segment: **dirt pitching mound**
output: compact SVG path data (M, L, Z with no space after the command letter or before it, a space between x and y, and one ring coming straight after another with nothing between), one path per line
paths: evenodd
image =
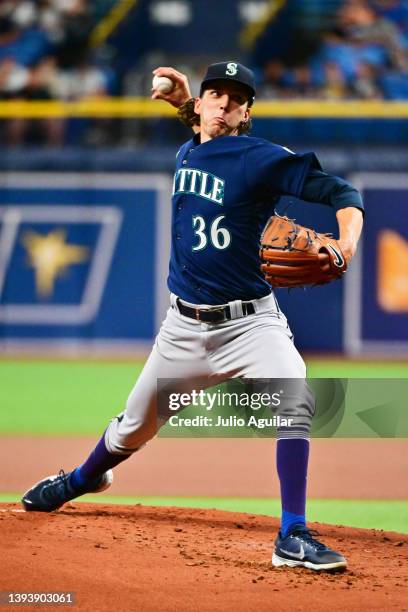
M23 512L17 504L0 504L1 591L39 592L75 591L75 610L120 611L200 611L327 610L382 610L394 608L403 611L408 609L408 536L380 531L314 524L324 542L347 557L350 569L340 574L318 573L303 569L273 568L270 563L273 540L278 527L277 520L269 517L210 510L72 503L65 506L62 510L49 514ZM32 609L61 609L60 605Z

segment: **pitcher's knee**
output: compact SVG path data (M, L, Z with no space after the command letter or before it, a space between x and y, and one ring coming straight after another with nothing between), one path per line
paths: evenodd
M309 437L311 432L312 420L315 413L316 404L315 397L313 392L305 380L303 381L293 381L289 386L290 391L284 398L278 410L282 425L277 428L277 438L292 437Z
M124 412L112 420L106 431L105 440L109 452L121 454L128 454L136 451L156 434L158 428L156 420L151 418L145 420L141 419L129 419Z

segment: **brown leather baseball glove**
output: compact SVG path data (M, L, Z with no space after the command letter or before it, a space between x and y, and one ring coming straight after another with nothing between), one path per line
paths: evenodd
M261 236L260 256L262 261L261 269L265 275L266 280L274 287L290 288L300 286L325 284L341 277L347 269L347 263L337 241L329 234L322 234L295 223L292 219L276 214L269 219Z

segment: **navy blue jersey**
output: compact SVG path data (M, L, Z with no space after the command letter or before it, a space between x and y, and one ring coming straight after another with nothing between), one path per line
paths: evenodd
M265 296L272 290L260 271L259 245L260 235L280 196L286 194L300 197L305 178L310 169L321 167L314 153L298 155L280 146L259 138L240 136L226 136L213 139L200 145L197 136L184 144L178 152L173 187L172 210L172 242L168 284L169 289L184 300L198 304L222 304L236 299L249 300Z

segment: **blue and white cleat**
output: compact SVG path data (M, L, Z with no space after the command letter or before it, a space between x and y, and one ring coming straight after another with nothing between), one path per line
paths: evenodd
M59 474L47 477L37 483L24 494L21 501L25 511L50 512L59 508L65 503L82 495L89 493L95 493L103 491L110 487L113 481L113 474L110 469L92 482L80 488L72 487L70 477L72 472L65 473L62 469Z
M304 525L295 525L283 539L280 531L275 542L275 549L273 553L272 560L273 566L278 567L284 566L295 567L299 566L318 571L339 570L344 570L347 566L347 561L342 555L332 550L312 536L318 535L317 531L310 530Z

